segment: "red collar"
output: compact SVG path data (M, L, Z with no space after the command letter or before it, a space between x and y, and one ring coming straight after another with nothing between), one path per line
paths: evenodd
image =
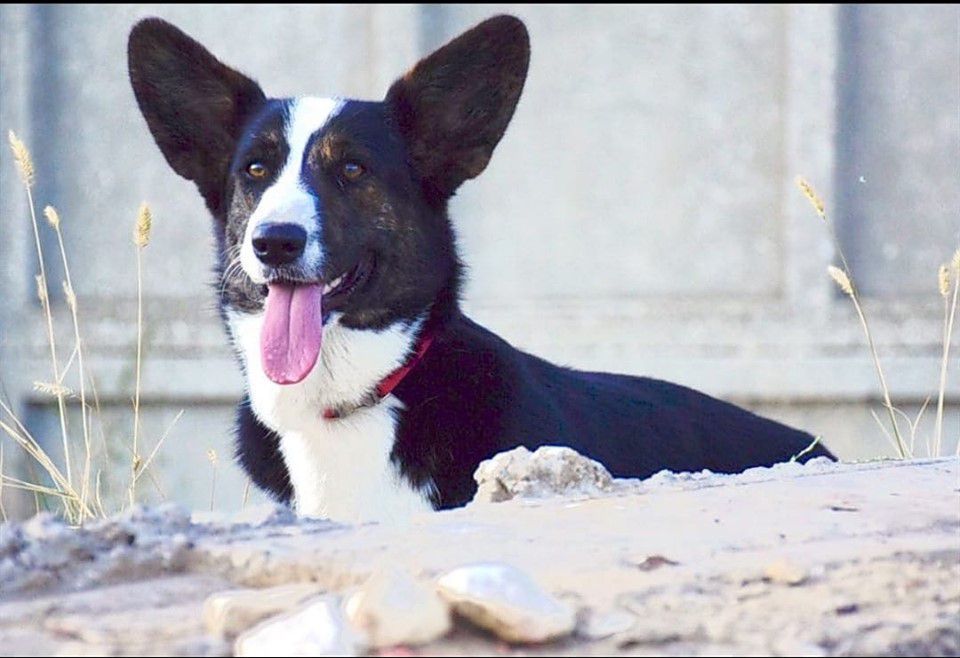
M376 385L375 392L358 405L349 405L341 407L324 409L323 414L324 419L335 419L343 417L362 407L374 406L391 393L400 383L403 379L422 359L433 341L434 336L432 332L424 332L417 341L415 352L405 363L390 373Z

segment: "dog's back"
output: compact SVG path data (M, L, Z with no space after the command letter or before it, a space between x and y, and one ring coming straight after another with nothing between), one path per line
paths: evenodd
M430 475L439 493L437 501L442 508L466 503L474 493L473 470L481 460L520 445L531 449L545 445L565 445L599 461L616 477L646 477L663 469L733 473L755 466L768 466L804 453L800 460L832 455L818 444L808 451L815 437L680 385L643 377L580 371L560 367L519 350L462 315L432 345L430 351L394 392L408 408L401 424L395 452L406 473Z

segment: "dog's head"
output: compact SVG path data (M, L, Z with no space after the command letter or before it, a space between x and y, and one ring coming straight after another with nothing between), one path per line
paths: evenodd
M263 315L261 342L263 365L271 381L283 384L301 381L316 361L324 323L333 320L349 328L379 330L399 322L415 322L444 291L456 294L459 266L446 210L447 201L464 181L482 173L510 121L525 80L529 57L528 35L521 20L500 15L482 23L435 51L393 84L382 101L368 102L336 98L268 98L255 81L221 63L196 41L162 19L146 19L135 26L129 38L129 72L136 99L154 137L171 168L196 184L214 218L219 255L221 301L231 312Z

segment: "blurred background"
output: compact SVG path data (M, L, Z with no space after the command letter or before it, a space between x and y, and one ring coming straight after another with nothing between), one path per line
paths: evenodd
M144 334L141 455L168 434L140 488L146 501L165 497L197 508L238 509L244 502L245 477L232 463L231 415L243 385L213 307L211 222L193 185L172 173L151 139L127 80L125 46L130 27L140 18L156 14L178 24L225 62L255 77L270 95L334 95L375 99L421 56L485 17L505 10L525 19L532 37L531 73L512 124L485 174L464 186L450 206L470 275L464 304L469 315L523 349L571 366L647 375L686 384L813 432L845 460L895 454L871 410L886 424L876 372L854 309L825 273L837 259L829 231L794 184L802 174L824 198L859 287L896 406L913 418L938 387L944 322L936 272L960 244L960 10L957 6L676 6L608 7L481 5L298 6L6 5L0 7L0 129L15 131L32 150L37 167L36 204L59 209L77 297L86 361L100 406L89 431L101 466L103 496L122 501L129 469L136 334L136 261L131 236L141 200L154 209L153 234L143 254ZM52 379L44 320L33 280L38 268L27 200L6 144L0 165L0 393L41 444L57 456L61 430L56 400L34 386ZM40 238L45 251L61 361L66 362L74 346L55 234L41 219ZM960 432L960 347L955 343L946 398L944 439L951 453ZM37 467L5 436L3 472L29 479ZM935 414L935 396L917 427L916 453L925 456ZM32 512L34 500L7 488L3 495L9 515ZM77 401L68 420L72 446L83 440ZM64 383L77 388L75 362Z

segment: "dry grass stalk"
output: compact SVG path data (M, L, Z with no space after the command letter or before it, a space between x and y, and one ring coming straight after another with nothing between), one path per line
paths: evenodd
M804 456L812 451L815 447L821 443L822 437L823 436L817 435L814 439L809 445L799 452L791 457L789 461L792 463L797 461Z
M36 209L32 193L36 172L31 155L25 144L11 132L8 137L20 176L26 190L40 272L36 277L38 298L44 311L54 376L52 382L37 382L34 389L57 397L61 435L64 453L64 471L60 468L4 401L0 398L0 431L8 435L31 459L26 465L33 483L4 474L0 455L0 487L7 486L32 492L39 512L41 508L41 496L51 496L62 504L64 517L71 523L80 524L87 518L107 515L102 496L102 472L98 469L91 487L92 450L91 446L92 412L86 400L87 373L84 364L84 352L79 327L78 306L63 238L61 217L55 208L47 206L42 214L57 237L65 278L62 283L66 303L72 316L75 346L68 360L61 366L53 331L53 322L48 283ZM75 358L78 365L80 382L79 393L86 456L81 482L74 482L64 399L78 395L64 384L64 378L71 368ZM139 212L134 234L138 255L138 293L143 289L139 252L149 241L152 219L149 208L144 203ZM136 427L139 434L139 407L140 365L142 354L142 297L138 294L138 320L137 389L135 399ZM133 462L135 474L140 477L149 465L172 427L172 422L145 463L134 450ZM103 416L93 378L90 378L105 456L109 454L103 423ZM51 485L41 484L36 467L42 468L50 479ZM159 491L163 495L152 473L147 473ZM3 419L4 413L10 420Z
M185 410L181 409L165 430L156 444L148 457L142 464L137 475L138 479L145 473L150 477L151 481L163 500L167 499L158 482L153 478L152 473L149 469L153 461L172 429L184 414Z
M136 247L137 275L137 340L136 373L134 404L133 453L131 479L129 489L129 499L131 507L135 502L138 475L142 462L138 452L139 447L140 419L140 405L143 321L142 316L142 252L149 242L152 225L152 214L148 205L144 202L140 208L134 232L133 240Z
M212 512L214 508L217 478L218 456L215 450L211 448L207 452L207 457L212 466L212 478L210 504L210 511Z
M89 515L89 509L84 508L81 498L72 484L21 422L16 417L10 407L0 399L0 409L12 420L12 424L0 419L0 429L18 444L50 477L54 484L53 488L25 482L4 474L0 476L7 485L46 495L54 491L63 504L65 517L75 524L82 518Z
M241 510L245 510L249 500L249 496L251 488L252 482L249 478L246 481L243 491L242 498Z
M65 278L63 285L67 306L70 311L74 336L74 350L77 358L79 379L82 432L85 451L83 473L81 481L81 498L84 503L82 507L86 510L89 493L90 475L92 456L90 433L90 424L86 396L86 374L83 357L83 351L79 323L78 306L61 227L60 215L53 206L47 205L44 210L44 214L56 234ZM83 519L79 519L82 526Z
M957 313L958 295L960 288L960 249L956 249L949 265L942 265L939 271L938 281L940 293L943 299L944 308L943 345L938 392L937 410L934 433L934 455L940 455L942 450L943 430L943 413L947 374L954 322ZM960 456L960 438L955 449L956 454ZM951 282L952 284L952 301L949 301Z
M4 457L3 444L0 442L0 518L5 524L9 519L5 508L3 487L4 485L4 480L3 476L4 470Z
M17 137L13 131L9 131L8 138L27 196L40 272L37 279L38 293L46 320L48 341L50 350L54 379L58 384L62 383L53 328L52 312L50 307L45 266L32 190L35 179L35 169L32 157L25 144ZM58 394L57 398L63 451L68 482L72 480L71 462L66 422L66 410L64 397Z
M820 218L828 225L835 250L841 261L842 269L831 265L827 271L843 291L852 300L868 343L875 367L881 386L885 407L888 413L895 438L897 450L901 458L906 458L908 454L908 449L904 441L897 422L888 387L870 328L848 264L836 233L835 229L826 212L824 203L811 185L804 178L797 178L797 185L810 202Z

